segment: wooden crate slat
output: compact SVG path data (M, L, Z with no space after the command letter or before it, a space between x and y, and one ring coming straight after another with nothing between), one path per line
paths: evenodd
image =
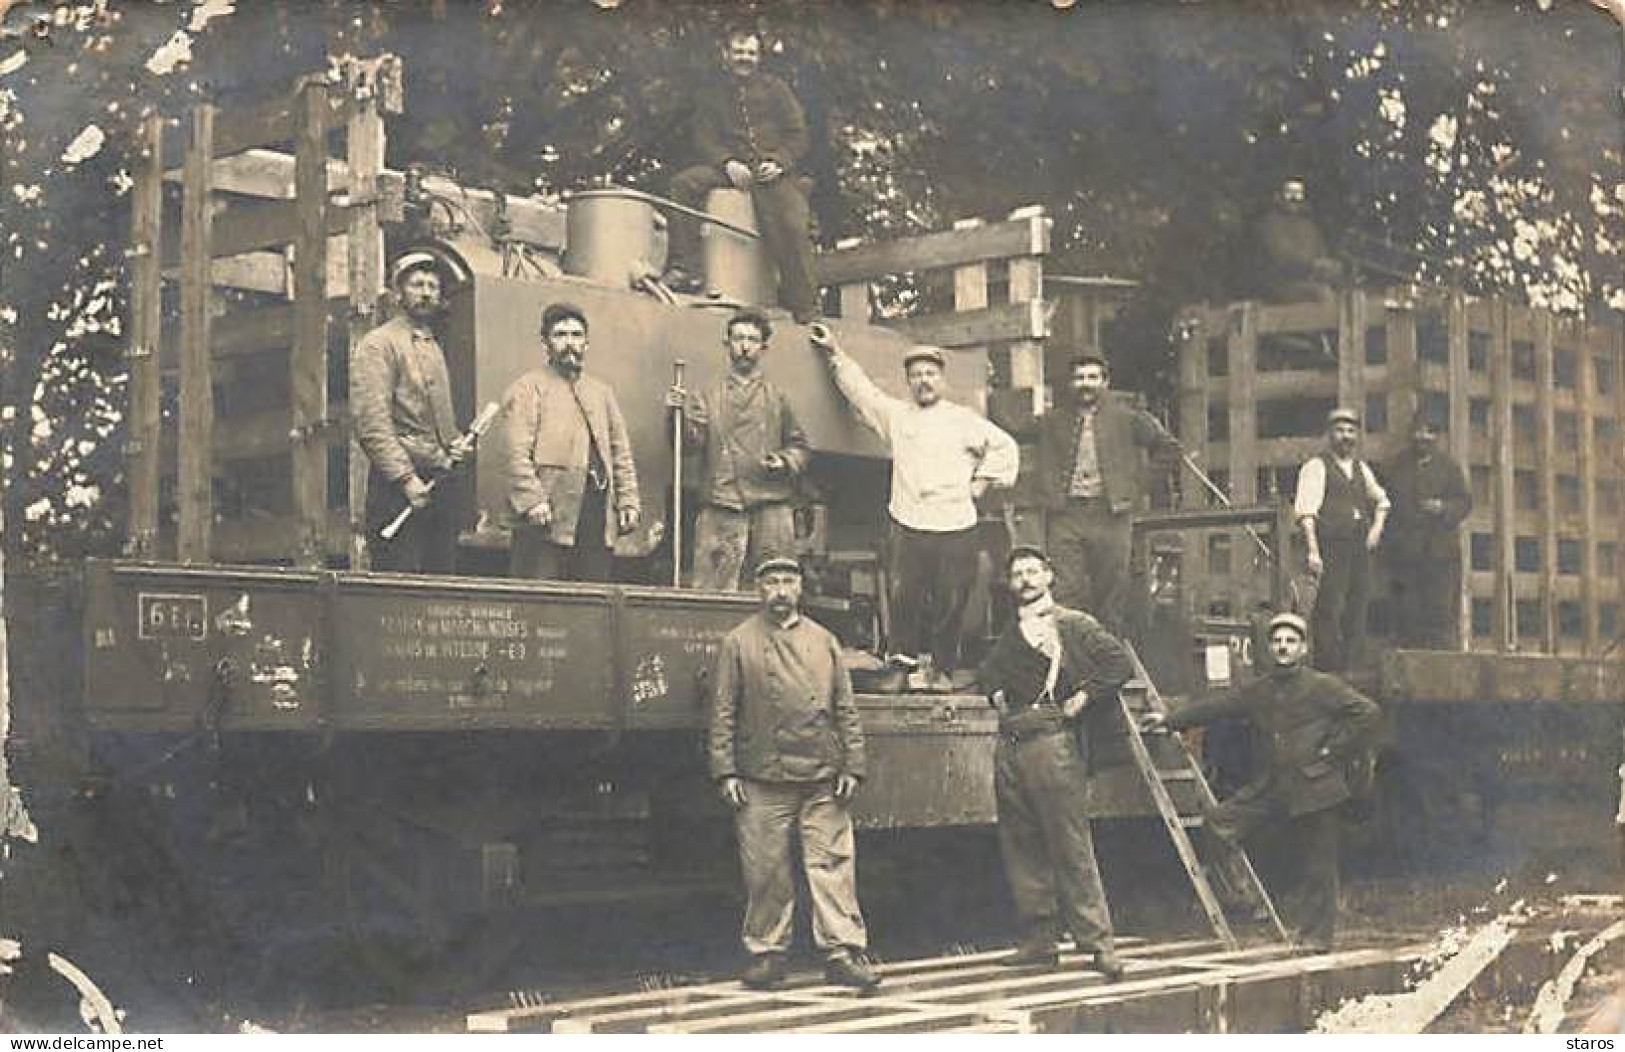
M298 520L290 516L263 516L249 519L222 519L215 527L215 559L225 563L256 563L290 561L290 539L298 528ZM347 527L347 512L334 510L329 513L328 538L343 538ZM343 555L343 546L333 546L323 553L331 558Z
M819 284L843 285L896 274L949 268L972 263L1022 256L1046 255L1049 250L1050 233L1048 220L1040 214L982 225L973 234L958 230L942 231L880 243L833 250L819 255L815 261Z
M934 344L945 347L971 347L981 344L1043 338L1048 333L1041 300L1024 303L1006 303L980 309L941 313L900 320L891 324L917 342Z
M323 554L327 504L328 397L327 386L328 313L325 294L329 224L336 219L347 233L348 223L342 214L330 215L326 180L328 95L325 83L308 83L300 93L296 123L296 180L297 200L294 281L295 340L289 359L293 500L298 529L291 539L301 565L319 565Z
M360 103L350 123L347 139L347 169L352 175L348 184L350 201L348 243L354 250L347 252L347 287L349 296L348 347L351 354L370 328L378 322L377 309L384 282L384 241L380 224L381 214L380 198L385 149L384 118L375 104ZM370 464L359 443L352 439L347 445L348 507L347 541L350 567L364 570L369 566L365 529L365 503Z
M127 475L130 497L128 554L137 558L155 558L158 553L159 447L161 432L160 397L161 384L159 350L162 333L162 278L160 261L163 249L162 226L162 120L155 111L142 120L135 189L132 202L132 243L135 254L131 266L130 437L127 449Z
M214 106L204 103L194 107L185 162L182 209L181 330L178 473L177 496L178 509L177 556L182 562L206 562L209 558L212 521L212 467L210 453L213 431L213 411L210 367L210 295L212 287L209 249L212 217L209 161L213 144Z

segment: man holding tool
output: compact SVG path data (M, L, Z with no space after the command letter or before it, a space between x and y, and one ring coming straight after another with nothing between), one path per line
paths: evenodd
M445 357L431 326L442 309L446 268L438 256L426 251L409 251L395 260L391 280L402 312L367 334L357 345L350 362L350 395L354 432L371 465L366 489L365 526L374 570L419 573L452 573L455 568L457 539L468 503L460 485L435 484L433 480L447 476L472 453L474 437L458 433ZM389 539L381 536L379 530L399 517L403 502L414 511Z

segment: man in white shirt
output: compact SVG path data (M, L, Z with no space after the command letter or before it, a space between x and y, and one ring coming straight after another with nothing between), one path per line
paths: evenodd
M1353 668L1363 652L1370 581L1370 553L1379 546L1390 508L1390 500L1368 465L1356 456L1361 433L1359 415L1349 408L1337 408L1328 414L1328 449L1307 461L1300 469L1294 503L1294 518L1302 530L1309 576L1316 583L1310 637L1314 642L1314 665L1324 671L1342 674Z
M1013 438L973 410L943 398L947 356L941 348L917 344L905 354L903 362L911 400L896 399L879 390L854 360L842 353L829 329L817 324L810 332L811 344L827 356L836 385L860 419L880 436L892 453L893 464L889 511L893 523L896 588L891 630L894 672L889 683L900 690L906 677L894 674L919 665L924 689L945 694L953 689L951 676L957 665L961 622L977 568L976 502L990 486L1007 487L1015 483L1020 453Z

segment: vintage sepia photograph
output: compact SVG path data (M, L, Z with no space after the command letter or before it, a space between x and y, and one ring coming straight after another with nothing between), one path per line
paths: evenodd
M1625 0L0 0L0 1033L9 1035L474 1034L1617 1034L1625 1022Z

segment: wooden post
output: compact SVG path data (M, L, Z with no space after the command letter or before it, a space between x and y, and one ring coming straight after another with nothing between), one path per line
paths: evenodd
M1188 451L1203 454L1202 463L1207 464L1209 406L1208 402L1207 317L1205 312L1200 316L1193 316L1186 327L1181 330L1183 339L1179 355L1179 418L1180 438ZM1199 482L1181 474L1180 504L1185 510L1206 507L1206 492Z
M1608 359L1612 362L1615 377L1613 414L1617 427L1615 449L1597 451L1596 462L1600 468L1606 466L1616 479L1625 474L1625 332L1612 327L1602 327ZM1603 594L1625 605L1625 569L1620 569ZM1616 515L1614 537L1618 545L1619 559L1625 560L1625 515ZM1615 624L1616 638L1625 638L1625 624ZM1613 639L1604 639L1601 645L1606 649L1613 643Z
M213 412L210 346L211 238L212 214L211 167L215 106L201 102L192 111L191 131L183 168L181 252L181 322L178 475L178 521L177 558L185 563L209 560L212 534Z
M326 287L327 250L327 85L313 80L299 90L295 99L295 185L298 225L293 272L295 337L289 360L292 459L291 468L294 516L298 524L294 555L299 566L318 567L324 562L327 497L327 325Z
M1471 389L1469 354L1469 324L1465 295L1458 290L1450 294L1447 306L1449 437L1449 447L1471 481L1472 447L1470 411ZM1471 549L1471 528L1465 524L1458 537L1459 555L1463 569L1457 607L1457 625L1461 650L1471 650L1473 642L1471 610L1472 588ZM1475 509L1475 518L1485 509Z
M1229 498L1235 505L1250 505L1256 500L1257 432L1256 366L1258 337L1257 303L1246 300L1231 314L1228 344L1229 463Z
M349 222L348 246L349 352L352 356L360 341L379 321L377 314L385 270L384 247L379 214L380 180L384 164L385 128L376 97L358 100L347 131ZM363 570L369 567L365 533L365 502L370 463L352 433L348 446L349 559L351 569Z
M1352 289L1344 292L1339 298L1338 333L1338 405L1353 409L1365 421L1365 385L1364 381L1366 300L1362 290Z
M1597 580L1599 569L1595 551L1599 538L1595 481L1599 474L1593 422L1594 415L1601 409L1596 388L1596 349L1591 336L1597 329L1588 326L1578 331L1575 417L1578 443L1578 472L1580 489L1581 559L1580 594L1583 624L1583 653L1594 657L1606 641L1600 640L1599 601L1606 591Z
M1043 253L1047 248L1049 219L1037 205L1015 210L1008 217L1012 220L1025 220L1033 224L1032 255L1011 257L1008 263L1008 303L1043 303ZM1030 410L1034 416L1042 415L1046 408L1047 398L1043 343L1041 339L1022 339L1009 344L1011 386L1016 389L1029 391L1031 397Z
M1490 354L1491 404L1491 464L1495 521L1494 590L1494 627L1497 651L1514 650L1516 643L1515 593L1515 533L1516 507L1514 490L1513 433L1513 374L1508 304L1495 300L1491 303L1492 325Z
M1542 647L1547 654L1556 654L1559 648L1557 617L1557 517L1554 387L1554 318L1549 310L1539 309L1531 314L1536 370L1536 461L1539 528L1541 620Z
M161 436L159 343L161 338L162 252L161 235L163 195L162 116L154 110L143 118L132 205L131 328L128 356L130 364L129 436L126 447L126 473L129 492L129 524L125 555L147 561L158 556L159 457Z
M1389 311L1385 320L1387 351L1386 379L1389 441L1384 453L1392 456L1408 436L1408 430L1423 402L1423 372L1419 358L1415 310Z
M871 316L870 290L869 281L859 281L840 285L838 290L841 318L867 324Z
M988 307L988 268L986 262L976 262L953 268L954 311L958 312L982 309ZM971 230L984 225L978 217L955 221L954 230ZM985 413L989 407L984 404L981 408Z

